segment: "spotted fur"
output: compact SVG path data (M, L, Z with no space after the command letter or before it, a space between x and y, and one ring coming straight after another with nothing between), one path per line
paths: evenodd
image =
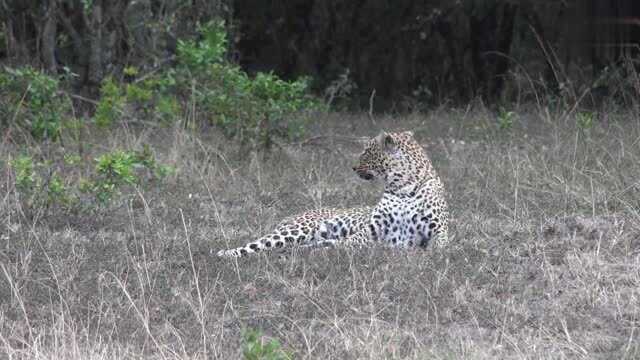
M283 220L272 233L268 234L257 240L239 248L218 251L217 255L223 257L238 257L263 251L295 245L302 246L319 246L332 245L361 246L376 243L402 248L426 247L433 239L439 247L448 243L448 209L445 197L445 190L429 159L423 149L415 140L411 132L393 133L384 132L369 141L359 159L359 164L352 169L364 180L382 179L385 185L383 197L375 207L367 207L347 209L320 209L311 211Z

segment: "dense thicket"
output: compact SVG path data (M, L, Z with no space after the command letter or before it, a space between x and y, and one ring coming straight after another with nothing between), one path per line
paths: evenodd
M425 0L384 1L380 0L292 0L288 1L224 0L213 1L199 0L53 0L33 2L18 0L0 0L0 61L10 63L32 61L51 72L62 72L65 67L79 75L75 84L85 90L95 89L106 75L120 72L129 64L145 69L171 65L177 40L194 35L197 23L214 18L226 20L233 50L229 55L249 70L272 70L285 78L311 74L319 90L345 91L366 101L375 89L377 105L409 98L420 102L437 103L449 100L464 101L480 96L488 101L525 96L540 85L556 91L570 88L577 93L583 88L602 88L605 92L610 90L602 80L603 69L635 55L640 37L640 3L633 0L600 1L596 0L543 1L529 0L465 0L461 1Z

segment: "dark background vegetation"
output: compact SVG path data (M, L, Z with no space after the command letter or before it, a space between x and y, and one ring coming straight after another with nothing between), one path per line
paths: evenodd
M354 84L350 96L365 107L375 90L375 106L381 109L414 103L439 104L449 101L460 103L479 97L488 102L534 100L534 91L544 88L557 93L575 91L575 101L585 89L597 89L595 96L588 95L583 102L599 102L602 96L615 95L618 85L602 74L611 65L623 67L624 61L637 55L640 35L640 3L632 0L599 1L595 0L544 1L538 0L390 1L376 0L282 1L224 0L215 1L143 0L139 1L73 0L26 1L2 0L0 4L0 63L34 63L52 73L60 73L64 66L79 74L75 86L84 91L94 91L107 74L120 74L127 65L149 70L161 66L169 66L176 51L176 39L195 35L196 23L216 18L226 20L232 47L229 56L249 71L270 70L287 79L307 74L314 79L316 89L322 91L342 80Z

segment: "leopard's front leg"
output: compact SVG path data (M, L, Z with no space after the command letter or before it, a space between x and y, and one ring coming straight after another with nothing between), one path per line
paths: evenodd
M325 247L329 246L338 247L362 247L369 246L376 242L378 230L376 228L372 223L354 232L345 236L331 237L330 234L326 229L328 224L322 224L316 234L313 242L304 246L313 247Z

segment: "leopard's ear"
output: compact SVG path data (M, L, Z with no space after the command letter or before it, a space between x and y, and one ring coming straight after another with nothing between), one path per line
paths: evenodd
M414 132L409 130L408 131L404 131L403 133L411 137L414 137Z
M387 152L392 151L395 149L396 145L395 141L391 134L388 133L384 131L383 131L376 137L376 141L382 150Z

